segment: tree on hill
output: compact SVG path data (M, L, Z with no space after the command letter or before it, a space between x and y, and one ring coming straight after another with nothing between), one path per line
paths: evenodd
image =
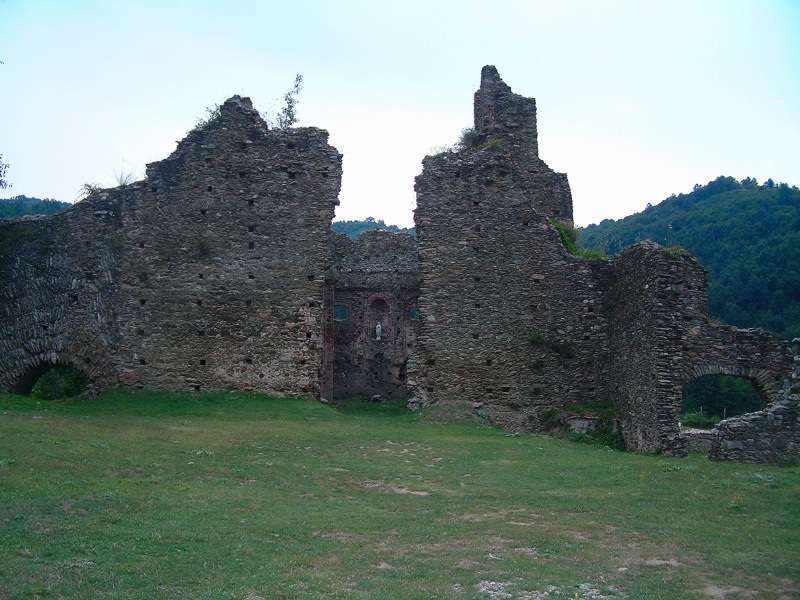
M19 195L8 199L0 199L0 219L17 218L28 215L45 215L58 213L68 208L71 204L48 199L29 198L23 195Z
M615 254L627 246L647 238L667 246L680 245L697 257L709 273L709 312L712 317L740 327L760 327L790 339L800 336L800 278L796 270L800 261L800 190L785 183L775 184L771 179L762 186L749 177L741 182L731 177L720 177L704 186L697 185L691 193L671 197L636 214L617 221L607 220L583 229L578 240L579 246Z
M2 162L2 155L0 155L0 189L5 189L11 186L10 185L7 180L6 177L7 170L9 165Z
M403 232L415 235L415 228L400 228L395 225L388 225L382 220L376 220L372 217L367 217L367 219L360 221L356 220L350 221L339 221L332 223L332 228L335 232L344 234L356 241L361 232L379 229L395 232Z

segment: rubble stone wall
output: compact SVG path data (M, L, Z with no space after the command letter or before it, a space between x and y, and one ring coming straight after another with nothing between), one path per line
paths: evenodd
M126 191L119 191L80 203L64 213L0 222L0 389L27 394L41 375L54 365L70 366L82 371L100 388L118 382L116 354L120 341L116 312L119 295L119 277L121 260L120 201Z
M99 191L61 215L28 223L4 223L0 228L5 237L22 227L30 231L30 243L3 246L3 358L3 387L17 389L40 369L60 361L77 366L102 383L162 389L196 389L249 388L282 394L320 394L324 269L328 257L327 238L340 186L341 156L327 144L327 132L312 128L269 131L248 99L234 97L221 106L219 116L188 134L168 159L148 166L146 180L123 188ZM36 317L26 316L17 304L45 312ZM48 265L63 263L64 274ZM45 249L31 253L31 244Z
M535 127L535 103L511 93L491 66L483 70L481 90L476 94L475 130L484 142L458 152L448 152L426 158L416 183L417 203L415 218L419 244L421 286L419 356L413 375L416 405L469 403L504 428L531 431L541 428L542 414L551 409L584 398L602 397L606 386L601 365L607 358L605 323L600 310L601 290L591 282L608 268L606 263L569 255L550 219L572 223L572 205L566 176L553 172L536 154Z
M711 433L711 446L708 452L709 459L739 462L789 464L800 464L800 339L795 341L792 375L786 381L777 398L762 410L722 421Z
M611 399L620 415L626 446L632 450L684 455L687 447L678 425L683 385L711 371L750 377L765 396L774 395L789 370L791 358L784 341L758 330L747 331L710 324L707 314L707 281L705 271L689 253L644 241L613 259L590 260L568 254L552 222L572 223L572 205L566 176L552 171L538 156L534 101L513 94L491 67L485 67L475 99L475 130L478 141L470 147L425 158L417 182L416 228L419 238L420 274L420 328L417 360L411 374L417 406L441 403L470 407L507 430L543 431L554 410L569 412L571 406Z
M26 392L50 365L70 365L84 371L99 389L117 384L156 389L251 389L283 395L311 394L323 400L359 395L406 399L415 407L439 403L487 418L512 431L543 431L554 412L587 418L586 404L614 402L628 449L685 455L687 442L677 425L683 386L703 375L719 373L750 378L763 397L764 411L720 425L711 457L785 462L796 454L796 389L782 387L794 360L786 342L765 332L715 325L708 320L706 271L685 252L644 241L613 259L587 259L569 254L555 224L572 224L572 200L566 175L555 172L538 157L535 100L514 94L492 67L484 67L475 97L474 144L426 158L417 182L416 239L406 234L367 232L355 242L329 231L341 181L341 155L327 143L327 132L313 128L269 130L247 98L232 97L210 121L190 132L168 159L149 165L145 181L95 193L62 214L0 222L0 389Z

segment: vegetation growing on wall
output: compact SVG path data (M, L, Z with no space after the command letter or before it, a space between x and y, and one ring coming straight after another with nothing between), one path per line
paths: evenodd
M549 222L555 227L559 234L565 247L570 254L587 258L601 258L606 255L602 252L590 249L581 249L577 246L576 241L579 234L579 230L570 224L561 224L549 218Z

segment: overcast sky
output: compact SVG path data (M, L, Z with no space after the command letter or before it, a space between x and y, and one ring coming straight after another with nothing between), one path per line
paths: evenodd
M336 220L375 217L404 227L413 224L413 179L421 170L421 159L436 147L454 143L463 127L472 125L472 100L483 64L493 64L516 93L537 98L540 155L555 170L569 174L577 224L585 225L606 218L619 218L723 174L800 184L800 0L529 1L343 0L208 1L198 0L0 0L0 149L13 187L3 192L74 202L84 182L113 186L116 172L132 172L142 178L145 164L165 158L207 108L235 94L249 96L261 111L276 107L298 73L305 77L298 107L300 123L328 129L331 143L344 154L344 178Z

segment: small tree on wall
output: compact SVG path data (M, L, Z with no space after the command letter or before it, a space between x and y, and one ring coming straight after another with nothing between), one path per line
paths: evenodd
M2 162L2 155L0 155L0 189L5 189L12 186L8 182L6 178L6 173L9 165Z
M301 74L297 74L292 89L288 91L284 94L284 105L277 117L277 127L282 129L294 125L298 120L296 113L296 108L298 101L298 95L302 88L301 86L303 78Z

